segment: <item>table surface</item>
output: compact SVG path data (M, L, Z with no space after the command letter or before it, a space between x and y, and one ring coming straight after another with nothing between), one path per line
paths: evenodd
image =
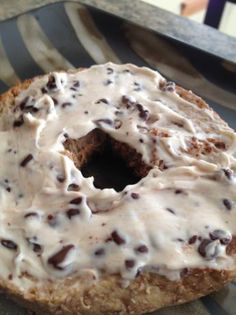
M231 62L236 63L236 38L224 34L212 28L171 13L152 5L143 2L138 0L84 0L77 1L97 8L123 18L154 31L192 46ZM64 0L12 0L10 1L0 0L0 21L17 15L32 9L37 8L50 3L58 2Z

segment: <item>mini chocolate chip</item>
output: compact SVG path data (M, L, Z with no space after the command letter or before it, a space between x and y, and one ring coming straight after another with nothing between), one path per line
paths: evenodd
M140 91L141 89L141 87L139 83L135 82L134 83L135 86L134 91Z
M131 197L134 199L139 199L140 197L141 196L137 193L133 193L135 192L131 193Z
M48 81L46 85L47 88L51 90L56 89L57 87L55 78L53 74L49 75Z
M167 211L175 215L175 211L174 210L170 208L166 208Z
M121 245L126 243L125 239L120 236L116 230L112 232L111 235L111 240L113 240L117 245Z
M72 250L74 247L74 245L70 244L69 245L63 246L63 248L55 254L48 259L48 264L52 265L55 269L62 270L65 268L60 266L59 266L65 259L70 250Z
M32 154L28 154L21 162L20 165L21 167L25 167L33 158L33 155Z
M145 245L141 245L135 248L135 250L136 252L141 253L148 253L149 250L147 246Z
M69 185L67 189L69 191L79 191L80 190L80 186L74 183L73 183Z
M11 188L9 186L8 188L7 186L6 191L11 192Z
M94 253L94 255L98 256L102 256L105 255L105 249L103 248L99 248L101 249L97 249Z
M102 124L111 125L113 125L113 121L109 119L98 119L100 120L96 120L92 121L99 127L102 127Z
M23 110L24 110L24 109L26 105L29 100L29 96L28 96L26 97L25 97L23 101L19 104L20 109Z
M230 169L222 169L222 170L227 178L230 180L231 180L233 175L233 171Z
M11 274L8 275L8 280L12 280L13 279L13 275Z
M84 111L84 115L85 113L87 116L88 112L89 111Z
M113 83L113 81L109 79L105 81L104 84L106 86L107 86Z
M198 236L197 235L193 235L193 236L189 238L188 242L189 244L193 244L196 243L196 242L198 238Z
M135 265L135 261L132 259L128 259L126 260L125 261L125 267L128 269L130 269L134 267Z
M218 142L214 143L215 147L221 150L225 150L226 148L226 146L224 142Z
M112 74L114 71L112 68L108 67L107 70L107 74Z
M22 114L18 119L13 122L13 126L14 128L22 126L24 123L24 119Z
M217 229L209 233L209 235L211 239L211 240L215 240L219 239L221 244L224 245L226 245L230 243L232 239L232 235L228 232L220 229Z
M82 197L78 197L70 201L70 204L74 204L78 205L79 204L82 202Z
M42 250L42 246L36 243L31 243L33 247L33 251L37 253L41 252Z
M219 245L218 240L213 241L209 239L203 239L200 244L198 248L198 251L201 256L208 259L212 259L216 257L218 255L219 251Z
M10 240L4 239L2 239L1 242L2 246L3 246L11 250L17 250L18 247L16 243Z
M222 201L225 207L229 210L233 209L232 208L232 205L230 200L226 199L223 199Z
M115 129L119 129L122 125L122 124L121 120L117 119L114 120L114 125Z
M139 141L140 143L144 143L144 140L140 138Z
M71 218L80 214L80 210L78 209L72 208L66 211L66 213L68 218L71 219Z
M124 68L123 73L130 73L130 70L129 69L125 69Z
M80 87L80 82L77 80L72 82L75 82L73 83L73 87L77 87L75 88Z
M141 118L146 121L148 119L149 115L149 111L147 110L142 110L144 111L140 111L139 116Z
M54 97L52 97L52 99L54 103L55 106L58 105L58 100Z
M108 100L104 98L98 100L94 103L97 104L101 103L108 104L109 104Z
M181 189L176 189L175 192L175 194L179 194L183 193L183 190Z
M65 177L61 175L59 175L58 174L57 179L60 183L63 183L65 181Z
M63 103L62 103L61 107L64 108L72 105L72 103L70 102L65 102Z
M34 212L30 212L26 214L25 213L24 218L34 217L38 217L38 213Z
M42 87L41 90L42 94L46 94L48 92L46 88L44 87Z
M181 238L177 238L177 241L179 242L183 242L185 241Z

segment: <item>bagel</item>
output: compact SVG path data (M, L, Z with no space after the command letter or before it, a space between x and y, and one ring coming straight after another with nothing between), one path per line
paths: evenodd
M165 79L156 71L130 64L119 65L108 63L74 71L52 73L21 83L0 96L0 156L1 160L0 177L0 255L1 259L0 278L0 289L18 302L38 314L71 315L110 315L141 314L171 305L181 304L198 298L221 288L236 276L236 226L235 133L201 98ZM81 171L95 153L100 154L107 144L116 155L120 155L135 175L139 181L119 191L109 188L100 189L94 186L93 177L86 178Z

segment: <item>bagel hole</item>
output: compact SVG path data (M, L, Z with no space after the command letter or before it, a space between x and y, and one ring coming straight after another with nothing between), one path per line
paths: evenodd
M99 129L95 129L85 136L77 140L72 139L68 139L63 143L66 150L66 154L73 160L77 168L79 168L84 177L94 176L94 186L99 189L112 188L119 192L123 190L128 185L138 183L142 177L146 176L151 167L149 167L143 162L140 154L126 144L113 139L107 134Z

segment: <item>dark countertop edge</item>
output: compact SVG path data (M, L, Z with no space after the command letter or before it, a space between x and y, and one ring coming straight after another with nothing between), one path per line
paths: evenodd
M72 1L90 6L119 17L150 30L188 45L233 63L236 63L236 38L230 36L210 27L177 15L147 3L137 0L82 0L78 1ZM8 18L42 7L48 4L59 2L67 2L63 0L42 0L38 2L30 1L25 8L18 7L14 10L9 12L6 16Z

